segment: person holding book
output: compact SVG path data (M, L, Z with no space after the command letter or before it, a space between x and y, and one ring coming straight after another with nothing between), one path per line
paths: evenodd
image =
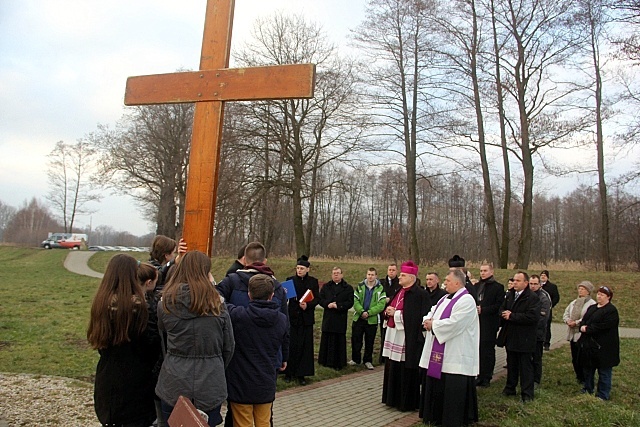
M292 280L296 291L296 297L290 299L288 307L290 331L289 359L285 372L285 381L290 382L295 376L301 385L306 385L306 377L315 375L314 362L314 349L313 330L315 322L314 311L319 302L319 289L318 280L314 277L309 275L310 263L307 255L303 255L297 260L296 275L287 278L287 281Z
M370 370L374 369L373 362L373 350L376 332L380 321L380 314L385 309L386 303L386 295L382 285L377 277L377 272L375 268L370 267L367 272L366 279L361 282L356 288L354 294L354 313L352 327L352 358L347 364L354 366L364 362L366 368ZM363 342L363 336L365 347L363 358L361 353Z
M348 313L349 309L353 307L354 301L354 292L352 286L347 283L343 278L342 268L335 266L332 270L332 279L322 287L320 294L320 300L319 304L324 308L322 324L322 330L318 361L320 365L338 370L343 368L347 364L346 347L346 336Z
M250 278L248 287L249 305L245 307L226 304L234 327L235 351L226 371L228 398L231 409L234 427L269 427L271 423L273 402L275 399L277 371L274 365L281 355L283 361L278 370L286 369L289 352L289 337L287 316L280 312L279 303L272 300L274 293L273 278L264 274L256 274Z

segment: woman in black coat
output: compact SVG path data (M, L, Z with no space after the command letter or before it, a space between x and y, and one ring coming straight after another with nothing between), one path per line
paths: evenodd
M584 370L584 382L583 393L594 393L594 371L598 371L598 383L596 397L609 401L612 384L612 368L620 364L619 334L618 330L619 316L616 307L610 302L614 293L608 286L603 286L598 289L597 296L597 304L589 307L582 320L580 330L582 334L578 342L580 354L579 358Z
M289 382L293 377L297 377L301 386L306 384L305 376L314 376L314 351L313 328L315 321L314 311L320 300L318 280L308 274L310 263L307 256L303 255L297 260L296 275L286 279L293 280L297 296L289 300L288 308L290 327L290 343L288 364L285 372L285 381ZM307 291L311 291L313 298L307 302L299 301Z

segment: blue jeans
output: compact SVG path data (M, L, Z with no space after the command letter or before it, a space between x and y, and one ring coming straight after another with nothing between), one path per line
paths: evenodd
M220 413L221 405L209 411L204 411L208 417L208 426L212 427L216 426L222 423L222 418ZM166 402L162 400L161 404L164 421L168 423L168 420L174 408L174 407L170 405Z
M609 400L612 386L612 367L607 367L605 368L597 368L598 374L598 382L596 396L604 400ZM584 367L584 390L590 393L594 393L594 380L596 368L590 367Z

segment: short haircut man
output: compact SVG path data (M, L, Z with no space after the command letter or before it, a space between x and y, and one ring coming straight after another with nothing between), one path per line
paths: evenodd
M245 261L245 265L250 265L257 262L263 263L266 259L266 251L264 246L259 242L250 242L246 247L244 253Z
M248 290L251 300L271 300L274 292L273 279L265 274L258 274L253 276L249 279L249 283Z

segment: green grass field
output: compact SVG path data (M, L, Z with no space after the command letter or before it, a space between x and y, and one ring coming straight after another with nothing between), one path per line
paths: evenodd
M64 376L90 381L98 358L97 353L89 348L86 342L86 331L91 301L100 280L76 275L66 271L62 265L68 251L19 248L0 246L0 342L0 371ZM528 425L551 426L640 426L640 396L637 385L640 380L640 340L622 340L622 365L614 369L613 401L604 403L577 393L580 387L574 383L568 345L545 354L543 385L532 404L524 406L516 400L500 395L505 379L497 381L489 389L479 389L480 419L479 426L519 426ZM560 287L561 301L554 313L555 320L560 320L565 306L575 297L575 284L586 279L591 280L596 286L606 284L616 290L613 302L620 311L622 327L640 327L640 308L632 303L635 292L640 290L640 273L620 273L551 271L552 280ZM312 273L322 281L329 280L332 267L336 265L342 266L347 281L353 285L363 279L369 263L357 262L312 261ZM295 262L291 259L270 259L269 263L280 280L293 274ZM318 381L360 371L361 367L348 367L340 371L317 366L315 377L310 381ZM215 258L213 262L213 274L219 281L233 260L229 258ZM113 253L97 253L90 261L90 267L102 272ZM497 270L496 276L502 283L514 272L506 270ZM384 277L386 266L383 261L374 265ZM293 387L295 383L286 384L279 379L278 389ZM147 254L131 253L138 258L145 261ZM446 267L438 266L433 269L440 273L446 272ZM319 325L315 330L316 344L320 337ZM318 310L315 316L319 322L323 311ZM428 268L422 268L419 276L424 277ZM477 270L471 269L472 273L477 276Z

